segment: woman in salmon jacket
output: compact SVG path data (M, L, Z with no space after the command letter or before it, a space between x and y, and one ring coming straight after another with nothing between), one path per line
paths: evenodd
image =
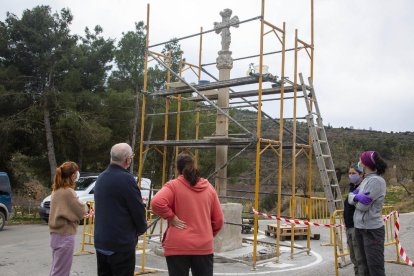
M194 159L189 154L180 154L177 159L176 167L179 173L178 177L166 183L162 189L155 195L151 203L152 211L164 219L168 220L168 228L164 234L163 245L169 273L170 276L180 276L189 275L190 267L193 276L202 275L213 275L213 261L214 243L213 238L221 229L224 223L224 217L216 191L210 183L205 179L200 177L200 174L195 165Z

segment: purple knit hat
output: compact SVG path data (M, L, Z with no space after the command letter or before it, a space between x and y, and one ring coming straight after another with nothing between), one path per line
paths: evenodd
M376 166L374 157L376 154L376 152L374 151L365 151L360 155L360 159L363 164L368 167L372 169L375 169Z

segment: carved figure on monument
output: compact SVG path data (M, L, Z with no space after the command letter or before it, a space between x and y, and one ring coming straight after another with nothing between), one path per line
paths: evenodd
M231 53L232 53L229 49L231 41L230 25L237 28L239 27L239 20L237 16L231 17L232 13L232 9L225 9L219 13L222 18L222 22L214 22L214 29L217 34L221 33L221 38L222 38L221 42L222 48L218 53L219 55L217 59L217 69L231 69L233 64Z
M237 28L239 27L238 22L239 24L239 20L237 16L234 16L234 17L230 19L230 18L232 14L232 10L230 9L225 9L219 13L222 17L222 22L214 22L214 27L217 34L221 33L222 39L221 43L223 52L224 51L229 51L229 47L231 42L230 28L231 27L227 25L236 24L231 26Z

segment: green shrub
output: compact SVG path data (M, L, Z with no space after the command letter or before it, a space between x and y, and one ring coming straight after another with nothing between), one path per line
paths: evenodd
M272 210L276 207L277 203L277 195L274 190L271 194L266 195L263 199L259 204L259 210L268 212Z

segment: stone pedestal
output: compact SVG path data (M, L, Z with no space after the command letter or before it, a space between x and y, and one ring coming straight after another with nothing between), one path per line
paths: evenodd
M214 251L218 253L232 250L237 249L242 247L242 241L241 226L235 225L224 224L223 228L215 238L214 241ZM242 210L243 208L241 204L237 203L227 203L225 204L221 204L222 209L224 214L224 221L232 223L241 223Z

